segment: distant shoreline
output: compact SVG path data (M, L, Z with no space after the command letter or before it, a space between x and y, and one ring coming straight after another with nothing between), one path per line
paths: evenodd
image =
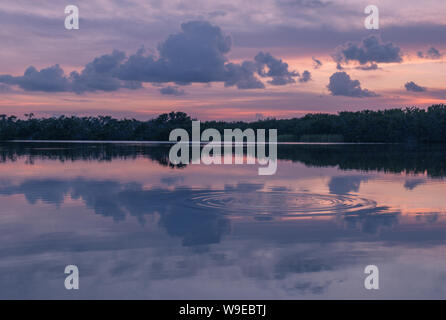
M208 129L214 129L221 134L226 130L239 129L243 131L250 129L257 131L261 129L269 130L273 129L277 130L277 141L281 143L446 143L446 104L437 104L424 109L414 107L402 109L387 109L378 111L364 110L356 112L340 112L336 114L311 113L299 118L283 119L270 118L251 122L200 121L199 126L200 133ZM191 137L193 118L183 112L170 112L146 121L141 121L133 119L116 119L109 116L84 117L66 116L47 118L35 118L33 114L28 114L25 120L10 116L0 114L0 141L79 141L83 142L94 141L108 141L116 143L154 143L169 143L170 133L176 129L184 129Z
M117 140L113 141L101 140L1 140L0 143L61 143L84 144L142 144L140 145L148 144L146 145L155 144L162 144L169 145L179 143L172 141L121 141ZM392 144L401 144L399 143L377 142L282 142L264 142L267 144L290 145L369 145ZM200 144L204 145L210 142L200 142ZM245 145L250 144L245 141L242 143Z

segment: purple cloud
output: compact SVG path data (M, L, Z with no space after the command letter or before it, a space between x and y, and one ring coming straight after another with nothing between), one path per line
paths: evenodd
M142 49L127 58L124 52L116 50L111 53L96 58L85 66L81 72L74 71L68 77L58 65L37 71L34 67L29 67L23 76L0 75L0 83L16 85L27 91L62 92L72 92L79 93L99 91L115 91L122 88L135 89L141 88L143 82L154 83L174 83L179 84L223 82L226 87L235 86L240 89L262 89L266 87L259 78L272 78L267 82L272 85L284 85L296 82L296 78L300 76L298 72L289 70L287 63L278 58L273 57L270 53L261 52L255 56L254 60L237 63L230 62L226 55L231 50L232 42L231 38L223 33L219 27L213 25L206 21L192 21L181 24L181 32L169 36L158 47L158 55L148 54ZM173 94L172 89L168 87L160 93L167 94ZM309 79L309 75L305 73L303 80Z
M422 87L418 85L412 81L408 82L405 85L406 90L412 92L423 92L427 91L427 88L423 87Z
M383 42L379 36L374 35L370 35L358 43L348 42L342 46L338 47L333 57L336 62L340 64L344 63L347 64L351 61L355 61L361 65L381 63L402 62L402 58L401 51L399 47L390 42Z
M313 63L313 67L314 69L318 69L323 65L322 62L314 57L312 57Z
M343 96L363 98L364 97L374 97L379 96L373 92L366 89L362 89L359 80L352 80L348 74L344 72L336 72L330 77L330 81L327 87L333 96Z
M305 83L311 80L311 73L309 71L305 70L302 74L299 80L299 82L304 83Z
M439 52L439 50L433 47L432 47L425 53L424 53L421 51L420 51L417 53L418 57L422 58L431 59L441 59L443 55Z
M283 62L281 59L275 59L272 55L268 53L261 52L254 58L258 65L258 74L263 77L270 77L273 79L268 83L275 85L284 85L296 82L294 78L299 76L298 72L288 70L288 64ZM268 69L266 72L265 69L266 66Z

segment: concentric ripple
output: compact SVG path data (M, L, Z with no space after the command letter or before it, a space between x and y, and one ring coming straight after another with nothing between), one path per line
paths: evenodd
M186 200L186 206L195 208L212 209L224 213L232 214L257 215L262 214L283 216L292 215L323 215L350 214L367 209L372 209L376 207L376 202L366 199L357 197L353 195L341 195L323 194L265 191L251 191L246 193L233 191L217 191L213 192L206 192L200 193Z

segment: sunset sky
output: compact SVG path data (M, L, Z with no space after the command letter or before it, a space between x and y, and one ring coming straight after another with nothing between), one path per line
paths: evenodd
M32 112L37 116L80 115L107 115L148 119L164 112L183 111L199 119L253 120L264 117L297 117L309 112L322 112L416 106L422 107L446 102L446 25L444 21L446 2L438 0L373 0L225 0L66 0L3 0L0 4L0 113L20 115ZM364 26L364 8L371 4L377 5L380 15L380 30L367 30ZM65 30L66 5L77 5L80 11L80 30Z

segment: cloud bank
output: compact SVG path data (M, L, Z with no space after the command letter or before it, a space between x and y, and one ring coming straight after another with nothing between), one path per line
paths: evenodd
M264 89L265 85L261 78L267 78L270 85L279 86L300 82L308 82L312 75L306 70L302 76L296 71L290 71L287 63L266 52L260 52L251 60L238 63L230 62L226 56L231 50L232 42L231 37L224 34L220 28L205 21L190 21L182 24L180 32L169 36L157 46L158 55L147 54L143 48L128 57L124 52L116 50L111 53L97 57L91 62L87 64L81 72L74 71L68 76L58 64L38 71L35 67L29 67L22 76L0 75L0 83L18 86L26 91L61 92L74 92L79 94L87 92L104 91L115 91L122 88L133 89L140 89L144 83L174 83L180 85L196 83L222 82L226 88L234 86L240 89ZM159 90L163 94L177 95L185 93L172 85Z

